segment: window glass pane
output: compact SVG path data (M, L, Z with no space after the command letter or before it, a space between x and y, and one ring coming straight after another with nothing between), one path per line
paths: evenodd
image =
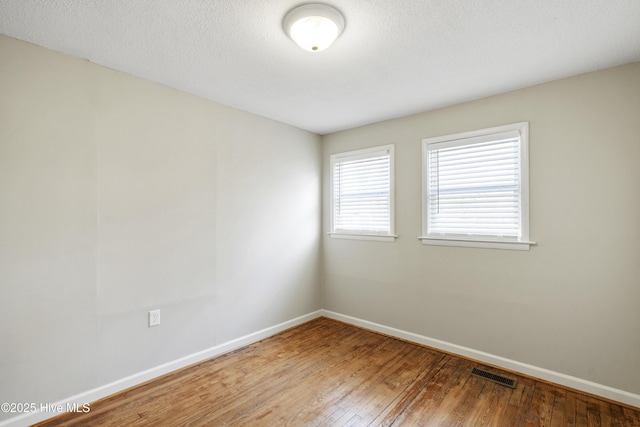
M392 235L392 211L393 207L392 184L392 150L388 148L384 149L376 148L332 155L332 232L339 233L369 234L376 235Z
M520 238L520 226L519 204L520 196L519 139L513 138L507 140L476 144L465 145L443 149L433 148L429 150L428 158L429 166L428 191L428 214L429 234L487 236Z

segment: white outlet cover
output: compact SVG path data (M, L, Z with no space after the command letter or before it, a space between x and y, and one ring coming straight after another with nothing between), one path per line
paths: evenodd
M149 311L148 315L149 315L148 319L149 323L149 327L160 325L160 311L158 308L157 310L153 310Z

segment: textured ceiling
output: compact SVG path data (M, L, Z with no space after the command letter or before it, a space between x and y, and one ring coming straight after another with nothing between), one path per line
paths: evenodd
M282 22L284 15L303 0L0 0L0 33L81 58L240 109L323 134L432 109L590 71L640 60L640 0L332 0L325 2L340 8L346 19L345 31L332 47L320 53L304 52L283 33Z

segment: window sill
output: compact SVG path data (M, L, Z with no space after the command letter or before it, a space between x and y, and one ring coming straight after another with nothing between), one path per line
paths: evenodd
M536 242L530 241L503 241L487 240L473 239L451 238L419 237L417 238L421 240L423 245L448 246L461 247L484 248L510 250L528 251L532 245L536 245Z
M332 238L358 240L383 241L381 242L394 242L399 237L396 235L383 235L361 234L357 234L329 232L328 235Z

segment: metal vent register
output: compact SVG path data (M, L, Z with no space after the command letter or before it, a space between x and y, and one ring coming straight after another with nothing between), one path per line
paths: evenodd
M517 384L517 380L507 378L503 376L494 374L490 372L477 368L473 368L471 374L477 376L484 378L488 380L496 383L502 385L512 388L516 388Z

